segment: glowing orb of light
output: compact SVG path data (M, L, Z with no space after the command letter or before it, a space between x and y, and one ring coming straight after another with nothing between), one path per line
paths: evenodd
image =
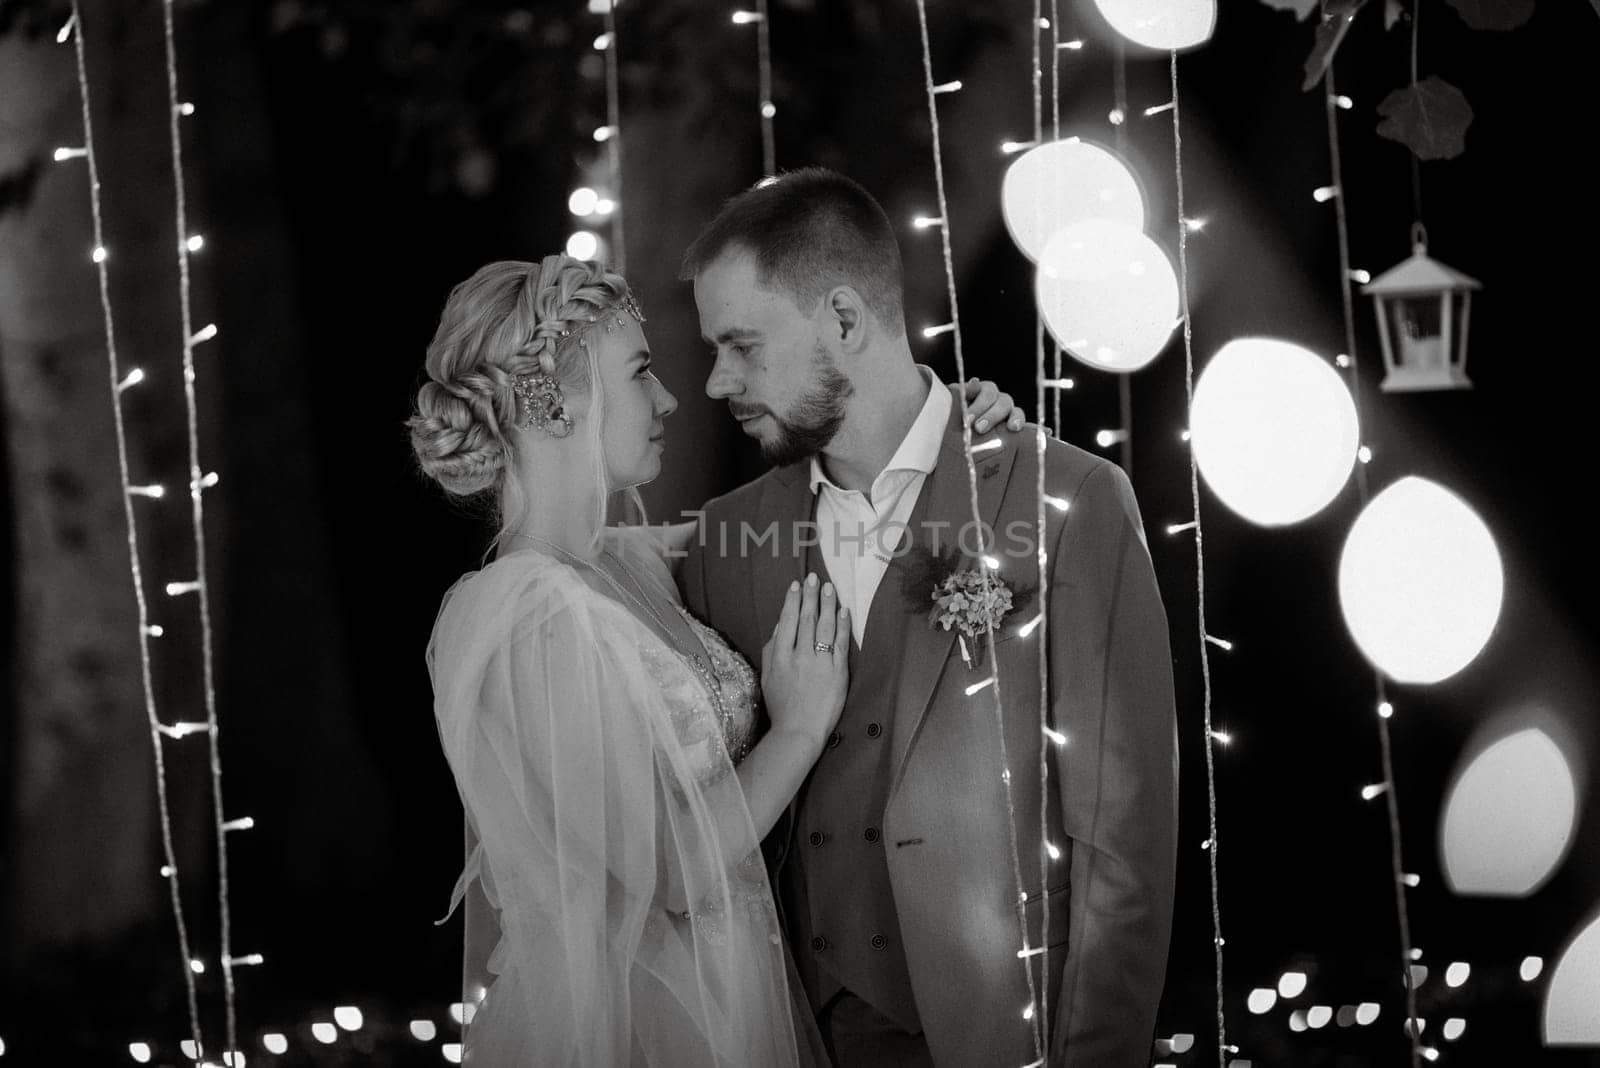
M1456 673L1474 659L1486 643L1498 619L1505 590L1500 554L1486 525L1460 497L1431 480L1408 475L1373 497L1357 518L1344 544L1339 567L1339 599L1347 627L1366 658L1397 682L1436 683Z
M1518 897L1532 893L1548 879L1569 849L1575 827L1577 803L1575 776L1563 752L1544 731L1529 727L1499 739L1472 759L1452 784L1443 817L1440 837L1446 878L1456 893Z
M276 1031L262 1035L262 1045L267 1051L276 1055L281 1055L287 1051L288 1045L286 1036Z
M431 1041L435 1038L437 1031L436 1026L433 1021L424 1019L410 1020L409 1027L410 1033L419 1041Z
M1037 266L1035 288L1040 314L1055 338L1076 358L1093 368L1128 373L1144 367L1162 352L1177 323L1179 287L1172 263L1160 246L1136 228L1115 220L1089 219L1065 227L1047 241Z
M1594 1010L1600 1002L1600 916L1596 916L1569 944L1560 957L1551 975L1545 994L1543 1017L1543 1032L1545 1045L1600 1045L1600 1014Z
M1216 26L1217 0L1095 0L1097 8L1115 31L1128 40L1140 45L1165 51L1186 49L1207 42Z
M569 236L565 248L567 255L579 260L592 260L599 251L599 243L597 235L587 230L577 230Z
M1496 741L1471 760L1458 775L1447 796L1440 836L1445 877L1454 892L1465 895L1521 897L1532 893L1551 876L1571 845L1577 813L1576 781L1565 755L1549 736L1537 728L1525 728Z
M1287 971L1281 976L1277 985L1277 989L1280 996L1286 999L1297 997L1305 990L1307 983L1307 977L1305 973L1297 971Z
M1358 437L1356 407L1347 386L1330 364L1298 345L1272 338L1250 337L1228 341L1204 367L1195 386L1190 423L1191 440L1197 464L1208 485L1224 504L1247 520L1265 526L1287 525L1308 518L1326 506L1347 482L1355 461Z
M333 1023L321 1021L312 1024L311 1030L314 1038L324 1044L332 1044L337 1041L338 1031Z
M335 1022L341 1028L348 1031L356 1031L362 1027L364 1020L361 1010L353 1006L338 1006L333 1011Z
M1037 262L1050 237L1072 223L1096 218L1117 220L1142 232L1146 215L1142 194L1132 171L1113 152L1075 137L1041 144L1018 157L1007 169L1002 182L1001 199L1003 217L1014 242L1029 260Z
M1269 1012L1276 1003L1278 995L1275 990L1268 988L1255 988L1249 994L1247 1004L1249 1011L1253 1014L1260 1015Z

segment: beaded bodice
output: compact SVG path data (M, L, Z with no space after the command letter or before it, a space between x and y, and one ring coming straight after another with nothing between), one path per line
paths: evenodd
M759 696L756 674L746 660L715 632L681 606L676 606L705 649L705 654L687 654L653 643L644 647L644 659L668 704L681 740L691 753L703 754L709 768L712 757L707 749L714 741L723 745L731 762L738 765L753 744Z

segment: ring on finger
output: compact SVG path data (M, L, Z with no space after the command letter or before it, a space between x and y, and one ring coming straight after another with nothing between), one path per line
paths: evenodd
M814 644L814 651L821 653L826 653L830 654L835 651L835 647L834 643L816 641Z

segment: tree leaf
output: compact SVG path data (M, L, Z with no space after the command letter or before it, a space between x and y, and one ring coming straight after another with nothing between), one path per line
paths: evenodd
M1303 21L1311 12L1317 8L1319 0L1260 0L1264 5L1271 9L1292 11L1296 17L1297 21Z
M1310 90L1320 81L1345 35L1352 19L1367 0L1331 0L1325 7L1322 20L1317 27L1314 47L1305 64L1305 77L1302 90Z
M1528 21L1534 12L1535 0L1448 0L1470 28L1481 30L1508 31L1519 27Z
M1378 135L1405 144L1419 160L1454 158L1465 150L1465 134L1473 118L1472 110L1464 94L1456 87L1435 76L1431 76L1413 85L1390 93L1377 108L1384 118L1377 128Z

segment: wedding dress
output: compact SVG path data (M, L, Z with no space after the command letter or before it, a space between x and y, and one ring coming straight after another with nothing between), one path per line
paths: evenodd
M687 617L708 654L697 662L670 645L594 571L534 550L513 552L458 580L444 599L428 649L438 729L465 810L469 854L450 906L466 901L464 1059L483 1068L532 1065L778 1066L825 1062L786 952L754 827L733 765L752 742L758 688L752 669L712 631L685 613L667 567L643 530L610 527L602 543L634 582L651 587Z

